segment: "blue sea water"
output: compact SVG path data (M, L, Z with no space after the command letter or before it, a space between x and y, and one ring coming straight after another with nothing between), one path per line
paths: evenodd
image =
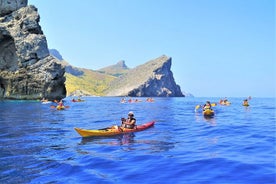
M65 104L71 106L65 110L60 111L50 108L50 104L44 104L34 101L0 101L0 183L70 183L158 183L217 184L276 184L275 147L275 98L251 98L249 108L241 105L243 98L227 98L232 104L228 106L217 105L214 109L216 115L212 118L204 118L200 112L194 112L196 104L202 104L207 100L218 102L219 98L156 98L154 103L145 102L145 98L139 98L144 102L134 103L120 103L120 98L86 97L84 102L74 103L67 97ZM74 127L89 129L96 129L119 124L121 117L125 117L129 111L134 111L138 124L156 120L155 126L144 131L112 137L82 138L75 132Z

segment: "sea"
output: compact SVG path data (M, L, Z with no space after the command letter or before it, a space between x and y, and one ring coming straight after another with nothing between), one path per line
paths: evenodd
M205 118L202 114L201 109L195 110L196 105L203 105L208 99L212 103L218 103L220 98L210 97L154 98L154 102L146 102L146 98L137 98L139 102L127 103L120 103L121 97L82 97L83 102L72 102L72 97L66 97L63 102L68 106L65 110L55 110L55 103L43 104L38 101L0 100L0 183L7 184L22 184L26 183L37 184L85 184L89 183L110 184L114 183L127 184L165 184L169 183L180 184L276 184L275 115L276 98L256 98L252 97L249 101L250 107L241 106L244 98L227 98L232 103L228 106L214 105L215 116L211 118ZM154 126L144 131L108 137L82 138L73 128L98 129L120 124L120 119L127 116L129 111L133 111L138 125L152 121L156 122Z

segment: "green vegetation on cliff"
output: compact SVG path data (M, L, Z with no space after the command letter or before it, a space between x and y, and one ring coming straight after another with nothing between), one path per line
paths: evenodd
M65 86L66 84L67 96L68 96L72 95L74 91L79 90L81 90L89 93L90 95L101 96L103 95L103 91L107 88L111 81L115 79L116 77L109 75L86 69L80 69L83 71L83 75L79 76L76 76L66 72L65 75L66 79Z
M77 91L81 91L85 93L86 95L97 96L105 96L104 92L109 86L113 80L114 80L125 73L129 70L124 61L119 61L117 64L106 67L96 71L82 68L75 67L70 65L66 61L62 60L64 61L60 62L65 68L66 74L65 72L66 81L65 83L67 92L67 96L69 96L73 95Z

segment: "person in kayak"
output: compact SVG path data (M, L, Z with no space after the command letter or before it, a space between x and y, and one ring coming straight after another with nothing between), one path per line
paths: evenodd
M249 106L248 99L244 99L243 102L243 106Z
M59 108L64 107L64 105L62 99L58 102L58 103L57 107L61 107Z
M211 104L210 101L206 101L206 102L203 106L203 110L209 109L212 110L211 108Z
M128 114L128 118L126 119L122 118L122 123L121 127L123 128L127 128L131 129L135 128L136 120L134 117L134 114L131 110Z

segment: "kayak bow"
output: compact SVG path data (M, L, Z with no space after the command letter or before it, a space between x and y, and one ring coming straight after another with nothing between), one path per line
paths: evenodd
M210 109L207 109L203 110L203 115L209 117L215 116L214 115L214 110Z

